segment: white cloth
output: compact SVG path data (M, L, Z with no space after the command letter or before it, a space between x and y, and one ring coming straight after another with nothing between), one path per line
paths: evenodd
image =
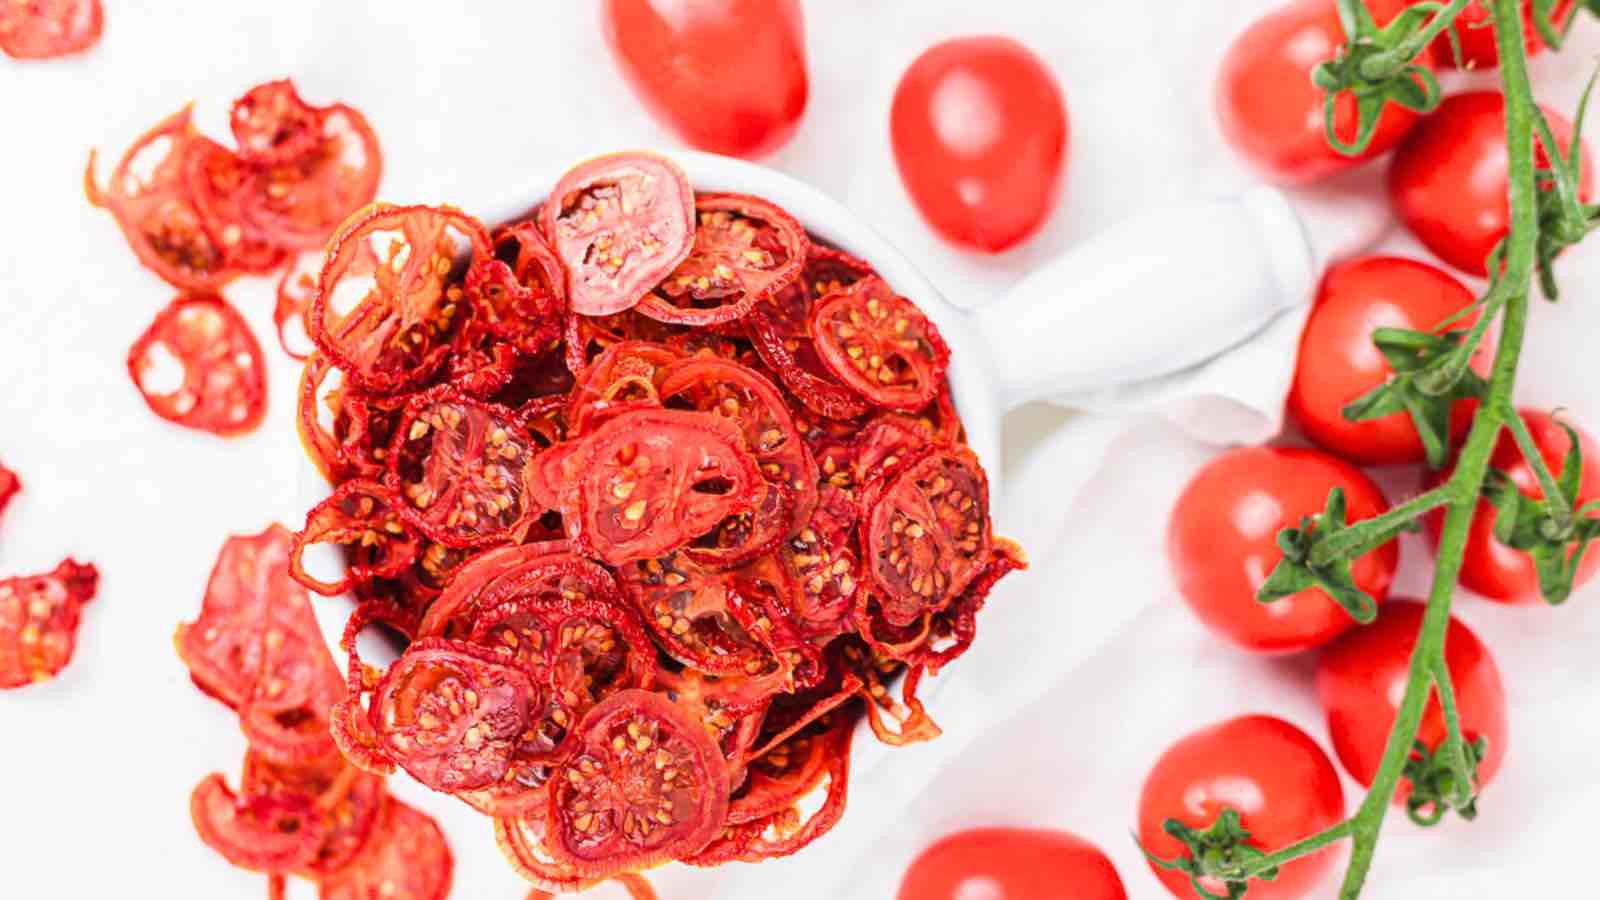
M482 207L522 185L518 175L603 149L674 142L640 110L607 57L590 4L552 1L466 4L108 0L105 42L83 60L36 66L0 61L7 131L0 223L0 456L27 485L0 525L0 573L46 570L68 551L103 567L103 593L88 609L76 662L54 683L0 696L0 785L10 814L0 819L8 888L18 897L88 897L159 885L175 896L258 896L260 878L229 867L196 840L186 814L187 791L208 771L236 773L243 745L226 710L194 691L169 646L173 625L196 614L206 575L225 534L301 522L300 453L292 428L295 367L272 347L270 284L251 280L226 290L268 347L273 405L259 432L229 443L167 427L144 409L122 370L127 347L172 292L138 267L108 217L82 203L77 182L87 147L102 148L102 167L150 123L194 98L200 126L221 136L230 99L258 81L291 74L311 101L347 100L369 114L385 149L384 198ZM981 620L979 642L929 693L946 736L873 767L865 748L842 827L794 859L709 873L668 869L653 877L665 898L886 898L910 855L945 830L995 821L1064 827L1095 841L1115 858L1132 898L1164 897L1127 836L1142 775L1161 748L1180 734L1229 714L1272 711L1325 738L1307 687L1309 662L1250 659L1210 641L1171 593L1161 547L1166 513L1189 473L1225 439L1254 440L1276 429L1299 323L1287 318L1244 354L1144 391L1131 419L1029 407L1006 421L1008 496L1000 526L1027 546L1035 568L1004 583ZM1074 242L1135 211L1237 189L1249 182L1212 127L1209 88L1222 47L1271 0L1079 2L807 0L812 103L798 135L768 162L832 192L888 233L958 305L978 306ZM1587 835L1579 815L1600 793L1589 750L1600 736L1600 702L1590 649L1600 635L1600 596L1591 588L1561 610L1507 610L1465 598L1460 612L1497 652L1512 703L1513 747L1477 823L1423 834L1399 825L1382 845L1368 898L1578 896ZM1056 70L1071 109L1072 147L1065 198L1037 239L997 259L966 256L939 243L920 222L901 190L887 149L887 99L901 70L924 47L945 36L1006 32L1031 45ZM1585 301L1600 285L1600 249L1590 246L1562 258L1567 303L1536 310L1519 396L1527 403L1565 404L1575 420L1600 429L1600 383L1586 360L1600 317ZM484 820L397 776L395 791L441 818L457 856L456 898L515 898L525 888L501 861ZM1569 53L1534 61L1542 100L1570 110L1599 40L1587 22ZM1428 552L1408 537L1401 586L1415 593L1425 584ZM1415 488L1389 478L1392 496Z

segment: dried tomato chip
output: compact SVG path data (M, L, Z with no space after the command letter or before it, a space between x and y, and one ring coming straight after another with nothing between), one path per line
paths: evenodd
M51 573L0 579L0 689L15 689L51 679L69 664L74 653L82 606L95 597L99 574L94 566L66 559Z
M932 450L892 478L866 513L864 547L872 580L881 591L885 616L892 625L908 625L924 612L941 610L974 579L987 561L992 541L989 522L987 479L975 456L963 447Z
M278 246L292 250L318 250L340 224L374 200L382 171L382 155L375 135L362 113L342 103L318 109L318 138L309 150L293 157L255 166L247 189L240 198L243 217L249 228Z
M243 206L246 192L251 189L255 173L252 166L229 149L207 138L197 136L190 143L184 158L184 177L188 195L200 216L201 226L213 244L222 251L227 266L240 272L263 273L276 269L287 257L286 250L251 227L244 217Z
M494 824L496 839L504 857L523 878L543 889L561 893L582 891L604 880L583 875L571 864L556 860L547 847L547 832L543 808L519 815L496 817Z
M322 116L320 110L303 102L291 80L284 79L264 83L253 88L235 101L230 112L230 126L243 158L255 163L268 164L293 160L314 151L322 140Z
M521 354L536 355L550 350L562 337L565 307L565 269L533 222L524 222L495 231L495 258L483 261L468 272L466 287L473 304L473 318L467 329L509 342Z
M807 255L808 239L801 225L780 208L759 198L736 194L701 194L695 200L697 226L691 251L638 305L639 311L661 322L705 327L739 320L757 304L767 300L799 277Z
M309 512L304 528L295 535L290 561L292 575L298 582L316 593L332 596L344 593L360 582L400 575L409 568L420 552L420 536L402 520L399 512L400 502L392 489L375 482L352 480L340 485L333 494ZM334 544L346 547L344 576L335 582L322 581L309 573L303 564L306 548L318 544Z
M64 56L87 50L99 41L103 26L103 13L100 0L10 0L0 4L0 50L15 59L42 59Z
M237 795L228 785L223 775L215 773L202 780L191 793L190 808L192 821L202 841L234 865L255 871L277 873L309 869L320 849L321 836L313 801L306 798L266 795L255 797Z
M20 477L0 463L0 515L3 515L4 511L11 500L21 489Z
M127 366L131 378L152 411L170 422L227 437L254 431L265 415L267 392L265 366L260 346L244 319L219 296L180 296L167 305L129 350Z
M609 346L592 361L577 379L570 398L566 415L575 436L591 431L618 409L661 405L660 385L668 369L684 358L684 354L663 344L634 340L623 340Z
M863 576L855 536L857 511L851 498L830 483L821 490L819 502L809 521L794 535L783 542L778 552L794 579L796 590L788 599L787 611L798 630L810 637L827 638L839 633L844 629Z
M688 256L695 239L694 196L682 171L668 159L645 153L622 153L594 158L563 175L541 210L540 226L567 270L567 294L573 311L584 316L602 316L630 309Z
M276 763L258 753L247 753L239 792L248 798L264 798L280 808L290 808L302 802L309 808L309 819L303 827L314 830L317 836L316 853L295 872L310 878L319 878L339 872L360 853L374 833L386 793L383 779L350 766L337 756L329 756L306 764L289 766Z
M882 407L911 411L919 410L935 399L947 368L949 352L936 328L912 303L894 293L880 278L868 277L816 303L809 328L821 360L835 377Z
M340 872L321 881L319 892L320 900L443 900L449 895L453 879L454 860L442 831L431 817L391 797L386 797L375 832L362 854Z
M553 779L550 794L548 848L556 859L571 864L586 877L602 877L643 868L700 851L717 834L727 813L728 772L720 751L701 728L668 700L650 691L621 691L595 707L578 727L578 747Z
M776 373L800 404L815 414L831 419L850 420L866 414L872 408L861 395L838 381L823 366L809 337L787 337L780 332L777 322L767 309L757 307L749 312L743 320L754 348L764 363Z
M299 255L283 270L277 285L273 319L278 335L280 347L293 359L304 362L316 351L310 337L307 316L316 291L316 277L321 265L321 255L304 253Z

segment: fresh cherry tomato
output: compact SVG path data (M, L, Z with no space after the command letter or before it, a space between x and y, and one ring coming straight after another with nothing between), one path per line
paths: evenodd
M1417 114L1391 103L1381 114L1372 142L1360 156L1346 157L1330 147L1325 132L1325 93L1311 82L1311 72L1318 64L1333 58L1346 40L1334 0L1301 0L1260 18L1233 41L1224 57L1217 81L1216 110L1225 140L1267 179L1280 184L1304 184L1320 180L1385 153L1401 140L1417 119ZM1335 101L1335 128L1342 141L1351 142L1356 136L1358 123L1356 98L1347 92ZM1399 0L1382 0L1368 4L1378 22L1385 23L1407 5Z
M1207 626L1238 645L1256 652L1293 652L1323 645L1354 624L1350 616L1320 589L1313 588L1265 605L1255 599L1256 592L1282 557L1275 538L1281 528L1300 525L1302 517L1323 512L1331 488L1343 488L1349 522L1372 518L1389 508L1381 490L1354 466L1315 450L1259 447L1233 450L1219 456L1199 471L1183 492L1173 510L1168 530L1168 559L1183 598ZM1380 602L1387 594L1398 563L1398 545L1390 542L1358 559L1352 568L1356 584Z
M665 4L652 0L604 0L602 11L605 38L627 80L651 114L694 147L722 154L754 158L775 150L792 136L807 106L808 86L802 7L799 0L690 0Z
M1167 861L1187 852L1180 841L1163 830L1165 820L1176 819L1196 830L1208 829L1226 807L1237 812L1253 846L1271 852L1341 822L1346 806L1339 777L1327 755L1307 734L1288 722L1268 716L1244 716L1202 729L1179 740L1160 757L1143 785L1139 805L1138 838L1145 851ZM1334 868L1337 850L1327 848L1282 865L1275 881L1250 880L1247 892L1251 900L1293 900L1304 896ZM1151 865L1154 872L1176 898L1200 898L1186 874ZM1229 894L1220 882L1201 881L1215 897Z
M1460 67L1467 69L1484 69L1498 67L1499 61L1495 30L1492 26L1489 5L1485 0L1472 0L1455 18L1454 26L1460 46ZM1525 39L1528 55L1540 53L1547 46L1534 24L1534 5L1532 0L1522 0ZM1457 61L1447 32L1436 38L1432 46L1433 55L1441 67L1457 68ZM1551 20L1559 28L1570 16L1573 10L1572 0L1559 0L1551 14Z
M923 52L900 79L891 108L891 141L900 176L922 216L943 238L963 247L994 253L1019 245L1039 228L1055 205L1068 152L1070 131L1065 101L1049 67L1026 47L1006 37L983 36L952 39Z
M1065 831L999 827L971 829L948 835L924 850L904 873L896 900L1032 900L1049 897L1070 897L1074 900L1126 900L1127 894L1111 860L1095 846Z
M1343 417L1341 409L1391 377L1392 369L1373 343L1372 331L1382 326L1427 332L1471 303L1474 295L1449 274L1426 263L1393 257L1368 257L1337 265L1326 274L1303 337L1288 408L1304 430L1319 445L1351 461L1370 466L1420 462L1425 459L1424 446L1409 415L1400 413L1369 421L1351 422ZM1452 431L1458 438L1468 428L1475 401L1458 401L1453 408ZM1453 323L1450 329L1469 329L1478 319L1476 312ZM1489 352L1482 350L1473 362L1486 375Z
M1398 216L1427 248L1450 265L1474 275L1485 276L1487 256L1508 231L1510 221L1503 96L1497 92L1479 91L1455 95L1445 100L1435 112L1420 123L1396 153L1389 174L1389 194ZM1555 138L1565 152L1572 135L1571 124L1561 115L1541 106ZM1591 153L1584 147L1579 191L1586 200L1592 195ZM1535 142L1536 164L1543 169L1549 165L1545 147Z
M1459 579L1461 585L1489 599L1507 604L1531 604L1541 602L1537 575L1531 555L1500 543L1494 536L1495 508L1485 499L1479 501L1470 529ZM1571 444L1566 431L1549 414L1525 408L1519 412L1550 471L1558 477ZM1509 431L1502 431L1488 464L1506 474L1526 497L1541 499L1544 493ZM1583 463L1577 506L1600 500L1600 447L1588 433L1577 430ZM1600 555L1591 547L1580 564L1573 588L1588 582L1600 568ZM1431 536L1437 541L1443 524L1443 510L1437 510L1426 519ZM1431 478L1432 484L1442 483L1454 468Z
M1375 624L1354 630L1329 647L1318 664L1316 685L1336 754L1348 772L1365 787L1373 783L1407 680L1409 664L1426 607L1418 601L1398 598L1388 603ZM1456 695L1464 735L1469 742L1486 737L1489 752L1478 768L1479 787L1487 785L1502 765L1508 734L1504 691L1496 664L1486 647L1470 629L1452 617L1445 636L1446 663ZM1436 695L1430 695L1416 738L1432 751L1446 738L1446 724ZM1403 781L1395 799L1401 802L1410 792L1409 782Z

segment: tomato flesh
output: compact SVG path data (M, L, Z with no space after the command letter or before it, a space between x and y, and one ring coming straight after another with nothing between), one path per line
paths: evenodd
M61 672L72 659L83 605L93 599L98 585L98 570L67 558L51 573L0 579L0 689L14 689L49 680Z

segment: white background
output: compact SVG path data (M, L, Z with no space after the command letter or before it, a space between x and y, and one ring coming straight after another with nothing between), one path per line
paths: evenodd
M193 99L200 126L221 137L229 100L258 81L291 74L312 102L348 101L368 114L385 147L385 199L485 206L522 173L604 149L673 141L642 114L611 65L589 2L108 2L105 41L81 61L24 66L0 58L0 456L26 483L0 529L0 572L45 571L68 552L102 567L102 594L88 610L76 662L54 683L0 696L0 856L8 897L103 897L132 890L187 897L259 897L262 878L230 868L195 839L186 814L190 786L215 769L236 774L243 745L226 709L194 692L169 643L174 624L195 615L211 563L225 535L302 520L303 466L292 428L294 365L272 347L270 284L246 281L226 291L267 344L273 395L266 424L250 437L226 442L168 427L145 409L124 374L125 350L172 292L136 264L109 218L83 202L79 178L90 146L112 159L145 127ZM1128 838L1139 784L1151 760L1178 735L1228 715L1272 711L1326 740L1309 689L1310 661L1246 659L1209 641L1170 592L1160 547L1166 509L1191 470L1213 452L1155 420L1107 426L1039 406L1010 417L1005 478L1016 505L1000 514L1002 529L1024 540L1037 565L998 591L974 654L951 669L934 711L947 729L946 745L898 751L896 771L857 780L844 826L797 859L718 876L662 874L663 900L708 896L885 898L917 847L954 827L1001 822L1070 828L1111 853L1133 898L1165 897ZM1225 42L1268 1L806 0L812 103L797 138L768 161L839 196L911 254L954 302L976 306L1073 242L1132 212L1247 184L1213 132L1207 91ZM1458 608L1497 653L1512 704L1512 748L1477 822L1418 833L1399 822L1382 844L1367 898L1581 897L1593 839L1587 810L1599 801L1600 696L1595 671L1600 595L1589 589L1562 610L1502 609L1469 597ZM1047 229L1023 250L978 260L944 248L922 228L896 181L885 141L887 98L907 61L937 38L975 32L1006 32L1028 42L1056 71L1071 107L1073 146L1065 197ZM1600 430L1600 388L1590 344L1599 333L1600 246L1563 258L1564 304L1537 308L1519 396L1524 402L1568 407L1574 420ZM498 858L486 821L397 777L395 791L441 817L457 855L457 898L517 898L524 888ZM1587 22L1566 54L1533 65L1542 100L1570 110L1600 42ZM1415 592L1426 583L1427 549L1408 541L1401 585ZM902 812L896 803L942 766L933 789ZM1416 485L1403 473L1386 479L1393 500ZM1103 436L1126 430L1097 474ZM991 701L998 686L1018 713Z

